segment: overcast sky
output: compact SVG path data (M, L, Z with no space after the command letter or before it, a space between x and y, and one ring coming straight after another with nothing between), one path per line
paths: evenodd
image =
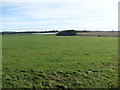
M11 31L18 30L63 30L67 29L86 30L118 30L118 1L120 0L2 0L2 6L0 3L0 8L2 8L2 16L0 16L1 19L2 17L2 30L13 30Z

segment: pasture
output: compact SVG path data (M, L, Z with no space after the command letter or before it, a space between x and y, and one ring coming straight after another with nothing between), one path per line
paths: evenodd
M7 34L2 36L2 71L3 69L2 78L3 78L2 82L3 88L117 88L118 86L118 37L93 37L71 36L62 36L48 35L26 34L19 34L11 35L13 34L7 35Z

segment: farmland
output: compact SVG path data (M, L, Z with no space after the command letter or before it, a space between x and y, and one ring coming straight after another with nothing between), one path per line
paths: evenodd
M59 36L51 35L19 34L7 34L2 36L2 62L3 78L2 82L3 88L117 88L118 86L118 38L116 37L96 37L68 36Z
M100 36L105 37L118 37L118 32L113 32L115 31L109 32L111 31L107 32L103 31L105 32L102 32L96 31L98 32L95 31L90 32L78 33L78 36L97 36L102 37Z

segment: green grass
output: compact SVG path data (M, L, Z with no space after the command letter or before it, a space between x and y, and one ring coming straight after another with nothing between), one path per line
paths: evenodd
M91 37L69 36L65 36L45 35L41 35L21 34L17 34L15 35L3 35L2 50L3 50L2 54L3 62L3 88L111 88L115 87L114 88L118 87L118 55L118 38L116 37Z

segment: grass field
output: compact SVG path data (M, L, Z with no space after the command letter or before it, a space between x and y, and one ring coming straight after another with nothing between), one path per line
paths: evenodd
M3 88L111 88L115 87L114 88L118 87L118 38L116 37L93 37L71 36L64 36L44 35L20 34L16 34L14 35L3 35L2 50L3 50L2 54L3 62Z

